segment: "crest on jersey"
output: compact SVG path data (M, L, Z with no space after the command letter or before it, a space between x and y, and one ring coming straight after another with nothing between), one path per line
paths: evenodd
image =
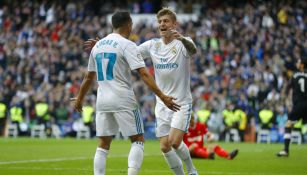
M171 51L175 56L177 54L177 50L175 46L171 49Z
M157 42L156 44L155 42L155 48L157 52L159 50L161 46L161 42Z
M142 55L141 54L137 54L137 59L138 57L139 61L143 61Z

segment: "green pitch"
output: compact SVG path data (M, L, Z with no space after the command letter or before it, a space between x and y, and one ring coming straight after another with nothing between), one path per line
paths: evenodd
M44 140L23 138L15 139L10 139L0 138L0 175L93 175L93 158L96 147L96 140L86 140L64 139L57 140L53 139ZM231 150L237 147L240 151L238 157L234 160L230 161L218 157L214 160L193 159L194 163L201 175L307 175L307 145L291 145L291 154L289 158L277 158L274 154L282 148L282 144L255 144L243 143L239 144L235 143L220 143L221 146L227 150ZM172 174L165 162L159 150L159 143L156 141L147 141L145 145L145 156L140 175L170 175ZM131 144L127 141L113 141L107 164L107 175L122 175L127 174L127 156Z

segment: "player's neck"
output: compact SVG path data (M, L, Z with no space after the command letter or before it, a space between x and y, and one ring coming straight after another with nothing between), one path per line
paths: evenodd
M166 45L172 42L174 39L170 37L163 37L163 41L165 45L166 43Z
M128 32L121 30L115 30L112 32L120 35L123 36L123 37L128 39L129 38L129 34L126 33Z

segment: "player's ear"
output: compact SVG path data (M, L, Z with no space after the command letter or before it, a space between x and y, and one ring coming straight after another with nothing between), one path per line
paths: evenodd
M175 21L174 27L176 30L177 26L179 26L179 22L177 21Z

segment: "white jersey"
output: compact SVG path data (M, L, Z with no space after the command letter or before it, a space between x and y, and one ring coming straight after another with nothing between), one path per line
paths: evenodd
M88 71L92 72L96 72L98 84L97 98L96 107L97 111L112 112L133 110L139 107L138 106L134 92L131 83L131 71L138 68L145 67L144 61L141 55L138 51L136 44L129 40L116 33L112 33L98 41L93 48L90 55L89 60L88 67Z
M168 44L164 44L163 40L161 39L152 39L140 45L139 49L141 53L144 58L151 58L153 63L155 73L155 77L157 85L161 89L164 94L178 98L175 102L180 105L192 103L192 97L190 87L190 57L187 51L182 42L178 40L174 40ZM163 104L162 100L156 96L157 102ZM190 38L186 38L192 42L193 42Z

